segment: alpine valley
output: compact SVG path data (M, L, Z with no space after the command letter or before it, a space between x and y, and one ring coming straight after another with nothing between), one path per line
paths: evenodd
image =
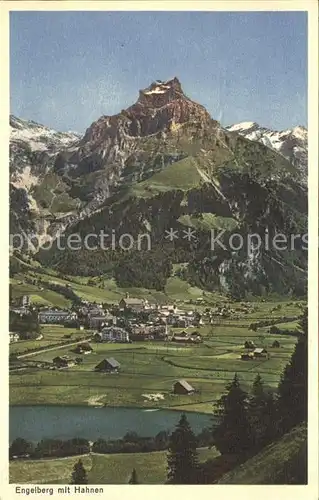
M228 245L232 233L238 233L245 242L248 234L257 233L264 242L266 234L270 241L278 232L288 236L307 234L307 130L301 126L279 133L247 122L225 128L210 116L206 109L185 95L177 77L167 81L156 81L140 92L135 104L113 116L102 116L88 128L83 136L73 133L60 133L38 124L11 116L10 171L10 233L23 235L24 249L11 257L12 270L21 255L30 254L44 266L69 275L95 276L99 274L115 279L119 286L164 290L167 281L175 272L183 280L204 290L225 292L238 299L244 298L247 294L264 295L275 293L300 297L306 295L307 253L303 248L301 238L294 239L294 249L279 250L271 245L261 245L259 249L245 244L238 252ZM128 232L136 242L140 234L150 234L151 248L125 250L103 248L58 251L55 238L59 235L79 234L83 240L87 234L99 234L101 230L118 238ZM215 235L222 231L218 244L212 250L212 229ZM39 250L38 243L52 243L51 250ZM167 238L170 230L180 237Z

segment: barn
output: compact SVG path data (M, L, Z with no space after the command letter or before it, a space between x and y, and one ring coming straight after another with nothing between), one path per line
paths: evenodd
M241 355L241 360L252 360L253 358L253 357L252 353L244 353L242 354Z
M279 348L280 346L280 344L278 340L275 340L272 345L273 348Z
M118 372L120 368L120 364L113 358L107 358L103 360L95 367L95 371L112 373L116 373Z
M249 340L246 340L244 344L244 348L249 349L255 349L255 345L253 341Z
M254 357L266 357L267 355L267 350L263 348L257 348L253 351Z
M186 380L179 380L173 384L173 392L174 394L187 395L194 394L195 390Z

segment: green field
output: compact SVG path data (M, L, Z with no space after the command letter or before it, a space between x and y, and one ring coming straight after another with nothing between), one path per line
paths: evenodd
M93 353L83 356L83 364L63 370L50 370L31 367L21 372L12 373L10 377L10 404L87 404L98 397L100 402L108 405L125 406L180 408L195 411L211 412L213 403L225 391L225 386L237 372L244 388L249 389L257 373L260 373L268 387L276 388L282 371L289 360L296 341L295 337L275 335L282 347L276 349L271 347L274 337L269 334L260 335L250 331L245 327L205 326L199 329L204 339L203 344L193 346L170 343L149 342L128 344L93 344ZM253 340L257 346L266 347L270 354L270 359L262 359L251 361L241 361L240 356L246 338ZM108 375L94 372L94 368L103 358L114 356L122 366L119 374ZM191 396L178 396L171 393L172 384L179 378L186 378L199 392ZM32 361L51 362L55 356L64 354L75 357L70 346L62 349L38 353L32 356ZM163 398L156 402L147 400L144 394L161 393ZM62 334L64 329L60 327L47 327L55 338Z
M80 457L88 473L89 484L127 484L133 468L137 471L139 482L145 484L163 484L166 480L167 455L165 451L160 452L144 453L114 454L105 455L93 454ZM73 467L79 457L68 457L59 459L11 461L9 468L9 479L10 483L56 484L69 484ZM200 461L205 461L216 457L218 453L214 448L210 450L199 450L199 455Z
M57 277L54 272L43 275L35 266L28 276L34 279L38 278L61 284L69 284L75 292L84 299L99 302L118 302L128 290L131 296L142 297L159 302L177 302L181 308L203 311L206 307L214 308L217 303L227 305L235 311L228 318L216 317L213 324L195 328L202 334L204 342L195 346L156 342L125 344L93 344L93 353L83 357L83 364L66 369L53 371L31 365L22 371L10 372L10 404L88 404L97 398L105 405L149 407L182 408L192 411L211 412L214 403L225 390L225 386L237 371L244 389L249 390L256 374L260 373L266 385L274 390L294 348L296 337L289 335L270 335L268 326L260 328L255 332L249 329L250 323L270 319L279 321L281 317L295 317L301 314L301 304L294 301L251 301L247 312L247 303L233 303L219 294L204 292L176 276L169 277L164 292L134 288L130 289L120 289L114 280L99 278L92 279L76 277ZM72 340L89 332L55 326L41 326L43 339L19 342L10 346L10 353L21 352L63 342L63 336L69 334ZM253 340L257 347L265 347L270 354L270 358L244 362L240 357L246 339ZM117 376L94 373L94 368L101 360L112 355L121 363L121 371ZM59 349L40 352L23 361L51 362L55 356L64 354L75 357L70 346ZM172 384L179 378L186 378L198 392L192 396L172 396ZM36 286L23 284L23 273L13 280L13 292L40 294ZM278 323L279 329L298 329L298 321L287 323ZM63 296L44 289L39 297L51 293L52 304L57 298L65 300ZM147 395L161 393L161 399L155 402L147 399ZM279 340L280 348L271 348L275 339ZM204 299L202 304L193 305L197 298ZM181 265L174 268L177 273Z
M32 349L36 350L40 347L49 347L56 344L64 342L67 340L70 342L74 341L78 338L88 334L89 332L84 330L84 331L77 330L73 328L65 328L60 325L40 325L40 334L42 334L43 338L39 340L29 340L19 341L15 343L11 343L9 349L10 353L19 353L21 354ZM70 334L70 338L66 339L65 336Z

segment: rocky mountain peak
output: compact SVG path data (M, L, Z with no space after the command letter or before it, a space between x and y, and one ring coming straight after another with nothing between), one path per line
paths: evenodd
M188 98L184 93L180 82L176 76L173 79L166 81L157 80L148 87L140 91L138 99L133 105L116 115L110 116L103 116L91 125L87 131L81 143L84 145L89 142L99 142L112 139L119 134L128 138L136 138L149 136L164 131L174 131L182 125L188 122L205 126L209 122L211 122L211 117L204 107Z
M145 89L141 90L140 89L139 98L136 104L144 105L153 107L157 108L170 103L175 100L180 99L187 99L182 89L181 84L177 77L174 78L165 82L158 79Z

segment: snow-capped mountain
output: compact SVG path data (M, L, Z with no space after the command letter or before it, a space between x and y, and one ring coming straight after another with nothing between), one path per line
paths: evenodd
M22 142L27 143L32 151L37 151L50 150L67 146L74 142L80 138L80 134L72 132L59 132L32 121L23 120L12 115L10 117L10 122L11 142Z
M79 141L80 135L72 132L62 133L34 122L21 119L11 115L10 121L10 234L18 233L23 234L28 239L35 235L42 235L46 238L46 231L49 225L42 216L43 207L38 202L44 195L50 200L55 196L54 189L58 182L52 175L54 164L57 154L69 146Z
M254 122L243 122L227 127L228 131L236 132L248 139L253 141L257 141L278 152L300 169L302 181L305 183L307 182L308 163L308 132L306 128L302 126L298 126L293 128L282 131L276 131L261 126Z
M78 141L81 136L72 132L62 133L54 130L32 121L23 120L12 115L10 117L10 178L12 183L19 188L30 188L32 184L38 184L38 176L42 176L47 172L47 168L51 162L50 158L55 156L57 152Z

